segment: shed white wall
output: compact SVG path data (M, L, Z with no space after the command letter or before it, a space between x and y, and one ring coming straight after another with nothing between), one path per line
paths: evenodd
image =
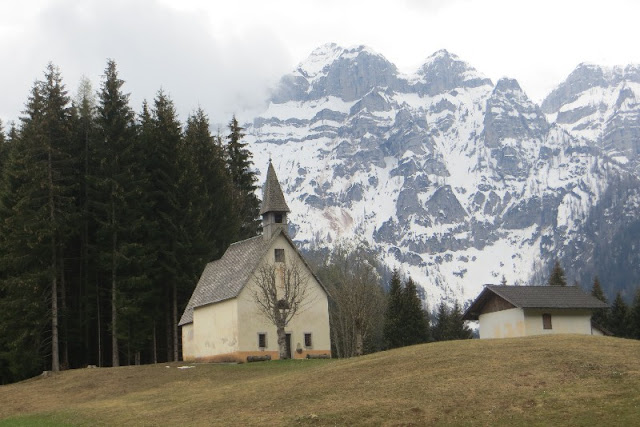
M575 334L594 335L603 333L591 328L591 311L587 310L523 310L519 308L505 310L479 315L479 332L480 338L505 338L549 334ZM544 329L542 316L545 312L551 314L552 329Z
M503 310L479 315L479 335L481 339L488 338L507 338L525 336L525 317L522 309L518 308Z
M285 330L286 332L291 334L292 357L303 357L307 354L330 353L330 337L328 307L328 299L325 292L299 257L297 253L286 238L280 235L275 241L261 262L261 266L275 263L274 249L284 249L286 264L297 262L308 278L308 295L305 309L293 318ZM239 348L241 352L254 352L258 351L275 352L279 350L275 326L268 321L258 310L253 296L257 285L253 277L238 296L238 316L239 332L238 336ZM258 333L267 333L267 346L264 350L258 347ZM304 333L312 333L312 347L306 348L304 344ZM302 353L295 353L298 346L302 349Z
M524 311L526 332L527 335L560 334L578 334L591 335L591 311L585 310L535 310L529 309ZM551 329L544 329L542 316L545 312L551 314Z

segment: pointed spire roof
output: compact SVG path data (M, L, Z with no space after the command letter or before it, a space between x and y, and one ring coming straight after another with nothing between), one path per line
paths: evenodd
M260 213L262 215L268 212L291 212L286 202L274 168L270 160L264 188L262 205Z

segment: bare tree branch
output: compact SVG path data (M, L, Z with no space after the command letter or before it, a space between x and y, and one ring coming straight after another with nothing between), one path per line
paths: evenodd
M276 326L280 353L280 358L287 358L285 328L294 317L304 311L314 301L310 298L309 283L309 275L300 266L300 262L292 262L262 265L254 275L255 287L253 295L258 311L271 323Z

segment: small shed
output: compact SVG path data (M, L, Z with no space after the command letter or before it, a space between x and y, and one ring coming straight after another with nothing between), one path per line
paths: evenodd
M608 305L575 286L523 286L485 285L483 290L466 311L463 316L464 320L478 320L480 338L502 338L549 334L562 334L569 333L591 335L602 335L602 330L591 323L591 316L595 310L607 308Z

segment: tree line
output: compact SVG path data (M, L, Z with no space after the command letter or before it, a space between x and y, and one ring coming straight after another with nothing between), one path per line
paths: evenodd
M608 309L601 309L594 313L592 318L595 323L607 329L615 336L625 338L640 339L640 286L636 291L631 306L626 303L620 291L617 292L614 300ZM596 276L593 283L591 294L595 297L608 304L610 304L603 291L599 278Z
M180 348L177 322L206 263L220 257L229 244L259 233L259 201L255 194L257 180L242 130L234 116L230 122L227 136L211 134L209 118L201 108L196 110L181 124L170 97L160 89L151 103L144 102L137 114L131 107L115 62L108 60L98 91L94 92L88 79L82 81L74 98L69 95L58 68L49 63L42 78L33 84L19 122L11 124L7 132L0 126L0 384L19 380L49 369L54 371L91 365L113 366L178 360Z

